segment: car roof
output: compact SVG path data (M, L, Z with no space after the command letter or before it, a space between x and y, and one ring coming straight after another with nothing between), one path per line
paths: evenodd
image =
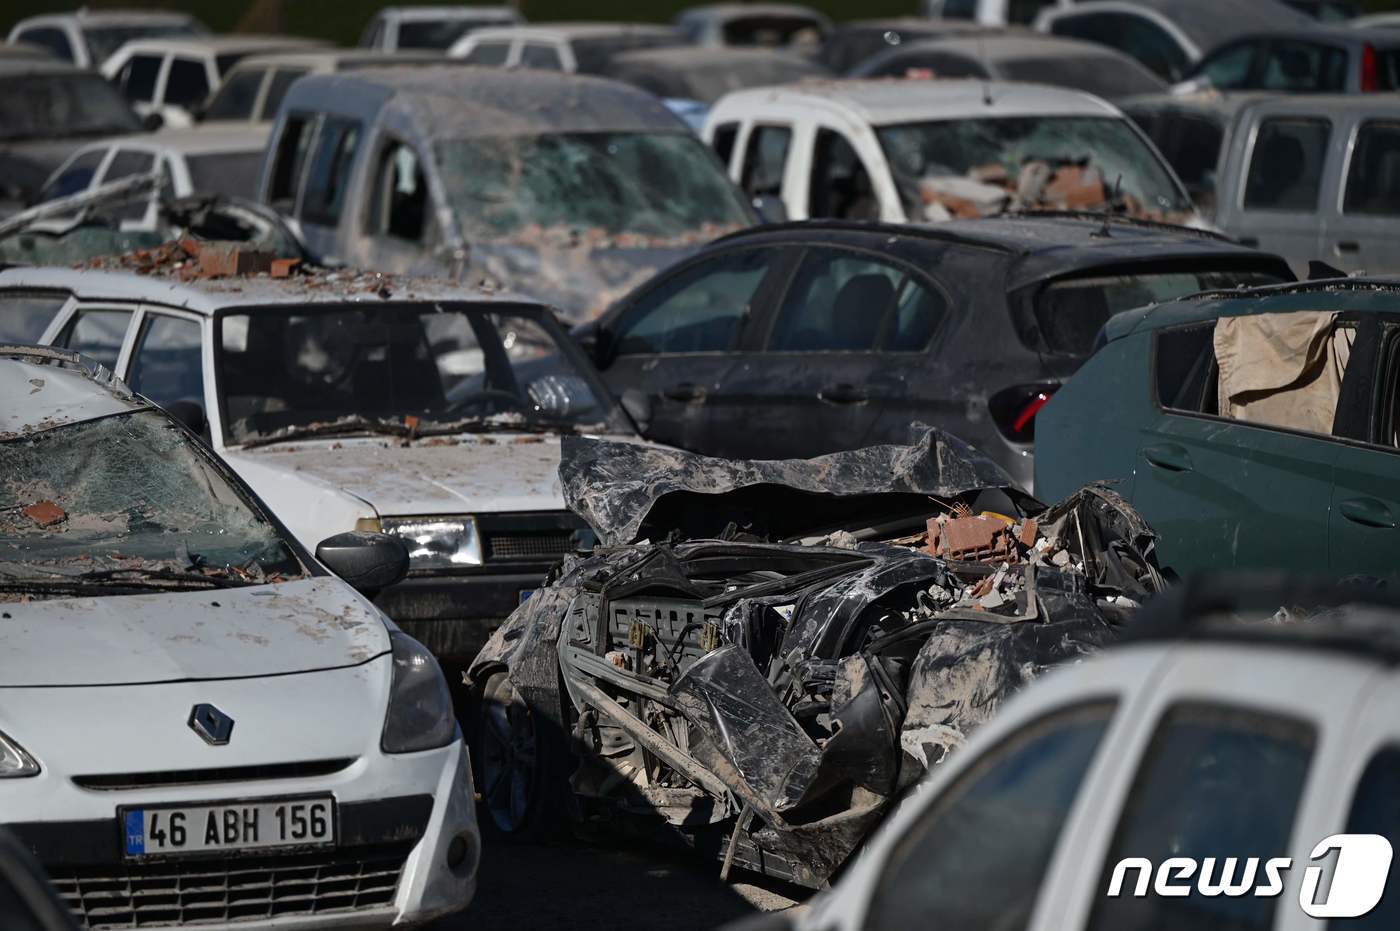
M13 267L0 272L0 287L66 291L86 300L144 301L210 315L231 308L359 302L469 302L528 308L548 313L548 308L537 301L494 290L463 285L444 278L417 278L351 270L312 269L285 279L259 275L181 280L177 269L157 267L155 271L143 274L125 270L128 258L108 258L106 268Z
M380 8L377 15L383 17L394 17L403 19L443 20L464 19L498 19L504 22L514 22L520 20L520 15L515 8L502 4L493 5L459 5L455 6L443 5L387 6Z
M104 372L92 373L77 364L40 364L50 358L78 359L76 354L24 347L19 356L0 350L0 396L17 401L0 405L0 440L9 440L32 432L142 409L148 405L133 396L124 384Z
M376 51L358 48L309 48L252 54L239 60L230 72L260 67L301 66L328 71L333 71L341 67L372 67L377 64L387 67L402 64L431 63L442 63L446 60L441 52L411 49L404 49L391 52Z
M233 152L263 151L269 131L267 126L230 125L226 123L215 122L188 128L164 128L155 132L111 137L85 145L80 151L120 144L123 148L154 152L176 152L186 156Z
M1009 260L1005 289L1012 291L1034 283L1089 268L1140 265L1157 261L1189 258L1197 260L1242 259L1288 276L1287 262L1276 256L1234 243L1216 234L1183 227L1119 217L1072 213L1042 213L918 224L862 223L823 220L805 221L752 228L717 239L715 245L729 245L757 239L836 243L860 240L886 248L897 243L910 252L917 252L917 243L957 245L999 253Z
M1169 302L1152 304L1116 315L1105 325L1106 339L1112 341L1141 330L1154 330L1183 324L1212 321L1221 317L1269 313L1328 310L1343 313L1394 313L1400 289L1400 277L1350 277L1333 279L1323 279L1227 291L1205 292Z
M170 10L130 9L91 9L83 7L75 11L64 13L52 13L33 16L16 23L17 28L41 20L49 21L69 19L75 20L81 25L90 25L149 24L171 22L198 22L192 14Z
M531 69L516 70L456 64L418 68L373 68L304 77L293 85L283 103L283 111L293 108L362 113L366 107L402 109L428 135L438 138L469 138L531 133L546 134L595 131L638 132L689 132L684 125L655 96L615 80Z
M580 39L605 38L621 35L653 35L663 37L674 37L679 44L683 40L672 27L651 23L582 21L578 22L553 22L538 24L526 24L478 29L469 34L469 38L491 39L512 38L516 37L571 41Z
M743 109L750 106L761 112L775 104L811 106L843 110L857 119L875 126L932 120L1020 115L1121 117L1121 113L1108 102L1087 93L1047 85L963 79L916 81L896 79L866 79L862 80L813 80L797 84L737 91L723 97L716 107Z
M631 50L612 56L611 64L642 64L666 71L682 70L699 66L711 66L762 60L811 65L816 73L831 73L808 56L788 49L757 46L679 46L664 48L647 48Z
M997 32L984 35L966 34L925 38L891 47L895 52L909 50L952 50L989 61L1001 61L1026 58L1111 58L1135 61L1114 48L1090 41L1039 33L1009 32Z
M1141 95L1115 100L1116 104L1126 112L1178 112L1217 115L1228 120L1251 103L1276 96L1266 92L1246 91L1223 93L1211 90L1185 94L1164 93ZM1293 100L1306 100L1310 95L1290 95Z
M240 35L223 35L206 37L158 37L135 39L126 42L116 54L153 51L195 54L217 54L253 50L284 48L313 47L326 44L321 40L291 36Z
M1222 2L1218 0L1109 0L1117 6L1133 6L1156 12L1167 19L1204 53L1244 35L1294 28L1306 30L1310 27L1321 29L1317 21L1277 0L1249 0L1245 2ZM1091 13L1104 3L1089 0L1068 6L1048 9L1044 15L1054 20L1071 15Z
M692 6L682 11L677 18L694 19L709 18L719 20L729 20L755 17L762 18L785 16L823 21L827 19L825 15L813 8L797 4L773 3L717 3Z
M12 57L0 57L0 77L29 74L42 75L93 75L100 79L101 75L91 69L81 68L65 61L19 56Z

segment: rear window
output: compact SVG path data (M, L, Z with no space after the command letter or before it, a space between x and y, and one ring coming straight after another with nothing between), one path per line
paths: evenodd
M262 156L261 152L241 152L212 154L189 157L187 164L194 192L200 194L213 194L251 198L255 197Z
M1042 290L1035 304L1035 323L1044 345L1052 352L1085 358L1092 353L1098 332L1112 315L1148 304L1173 300L1196 292L1273 284L1287 280L1274 273L1250 269L1233 270L1151 272L1074 278L1053 282Z

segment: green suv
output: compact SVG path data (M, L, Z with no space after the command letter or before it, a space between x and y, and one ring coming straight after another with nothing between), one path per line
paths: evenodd
M1388 575L1400 568L1400 430L1395 403L1400 390L1400 280L1342 279L1199 295L1118 314L1105 325L1095 354L1039 414L1035 479L1037 493L1051 501L1093 480L1110 480L1160 534L1160 565L1180 575L1207 568L1275 568Z

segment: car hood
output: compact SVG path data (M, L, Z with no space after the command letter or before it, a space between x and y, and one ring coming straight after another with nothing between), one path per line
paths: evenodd
M430 437L404 446L402 440L375 437L290 442L225 452L225 457L240 474L246 464L281 477L350 494L370 505L379 515L409 515L503 511L562 510L565 506L558 474L561 442L558 435L509 434Z
M1004 491L1008 506L1030 515L1045 507L1020 489L999 465L957 438L938 429L916 425L911 445L879 445L802 460L725 460L663 447L629 446L591 438L565 438L560 471L567 506L585 519L606 545L623 545L643 539L660 540L677 531L686 539L722 536L730 525L762 538L793 539L815 530L876 517L889 518L900 512L927 511L929 496L949 498L975 491Z
M389 650L388 630L379 611L337 577L318 577L282 583L221 590L57 599L0 605L5 648L0 654L0 681L4 688L51 686L89 686L248 678L337 668L361 664Z

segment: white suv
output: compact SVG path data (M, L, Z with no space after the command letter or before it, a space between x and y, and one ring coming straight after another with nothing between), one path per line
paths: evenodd
M369 590L401 578L408 562L404 545L382 534L345 534L321 542L314 560L234 474L186 430L114 377L71 353L2 346L0 353L0 669L0 823L40 860L62 899L85 927L102 928L178 925L279 929L417 923L465 907L473 893L480 846L468 757L443 675L431 655L327 567ZM15 927L0 895L0 927Z
M1010 700L994 718L907 798L831 892L815 900L805 913L753 924L813 931L954 928L963 931L1135 931L1143 928L1320 930L1319 917L1365 914L1340 926L1353 931L1400 927L1400 880L1385 881L1393 846L1400 844L1400 629L1400 601L1359 592L1332 592L1344 605L1302 621L1238 621L1239 596L1225 586L1189 589L1140 614L1133 624L1149 630L1164 618L1173 620L1146 642L1125 645L1085 664L1053 672ZM1276 590L1260 589L1245 607L1309 602ZM1335 840L1337 834L1378 835L1386 840ZM1203 894L1223 882L1232 888L1223 894Z

